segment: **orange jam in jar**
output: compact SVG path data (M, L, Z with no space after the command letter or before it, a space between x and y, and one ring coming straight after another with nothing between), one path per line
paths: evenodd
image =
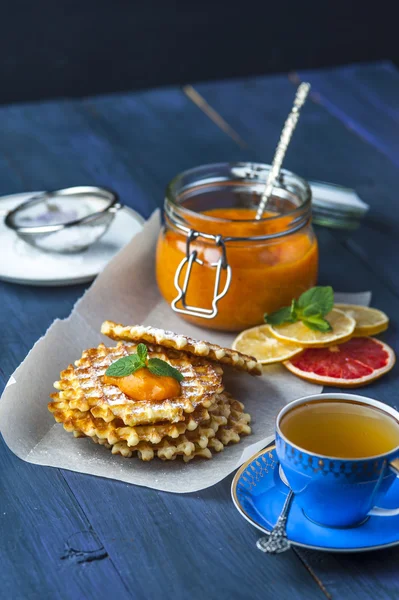
M164 214L165 222L158 241L156 263L157 282L162 295L182 317L198 326L227 331L237 331L262 323L264 314L290 304L292 299L316 284L318 267L318 246L311 224L311 193L308 184L293 173L283 170L261 220L255 220L256 211L270 167L262 164L244 163L226 164L222 163L195 168L176 177L167 188Z

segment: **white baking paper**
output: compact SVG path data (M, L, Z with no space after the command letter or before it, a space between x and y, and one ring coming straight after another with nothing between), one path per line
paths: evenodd
M100 334L101 323L107 319L126 324L148 324L229 346L235 336L200 329L181 320L160 297L154 277L155 246L160 228L159 212L157 210L142 230L109 264L75 306L70 316L64 320L56 320L44 336L38 341L12 376L0 400L0 430L8 446L18 457L31 463L62 468L123 481L134 484L176 493L194 492L208 487L220 481L273 439L275 417L283 405L296 398L320 392L322 388L303 381L293 376L281 366L269 366L262 377L255 377L229 369L225 370L226 389L245 404L246 409L252 416L253 435L243 438L240 444L230 446L211 460L195 460L187 464L179 460L164 462L157 459L150 462L142 462L136 458L128 459L112 454L105 448L92 443L90 439L76 439L57 424L47 409L48 396L53 389L53 382L59 378L59 372L79 357L84 349L95 346L102 341L111 345L111 341ZM370 303L370 293L340 296L336 300L362 304Z

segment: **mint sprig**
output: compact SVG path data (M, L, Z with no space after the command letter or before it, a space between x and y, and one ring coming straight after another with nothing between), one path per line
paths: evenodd
M148 360L147 367L151 373L160 376L165 376L172 377L180 382L185 378L182 373L173 367L168 363L158 358L152 358Z
M107 369L105 373L106 375L114 377L123 377L132 374L143 366L141 361L137 354L133 354L122 358L111 364Z
M284 307L280 309L269 315L265 314L264 317L266 322L273 325L279 325L288 322L294 322L294 321L291 315L291 307Z
M137 355L142 363L145 365L147 359L148 353L148 351L146 345L142 343L139 343L137 347Z
M104 374L113 377L122 377L130 375L142 368L147 368L152 373L159 376L165 376L172 377L180 383L185 377L176 369L166 362L158 358L152 358L148 359L148 351L145 344L140 343L137 347L136 352L127 356L120 358L109 366Z
M334 305L334 293L331 286L317 286L308 290L301 295L298 300L293 299L291 305L280 309L269 315L265 313L264 318L265 322L272 325L280 325L286 323L294 323L300 321L310 329L325 332L331 331L332 327L325 317L332 309Z

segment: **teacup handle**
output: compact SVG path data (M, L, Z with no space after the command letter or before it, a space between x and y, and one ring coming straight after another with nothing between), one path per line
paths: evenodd
M369 515L376 516L395 516L399 515L399 508L393 509L389 509L378 507L374 507L369 513ZM389 464L390 469L396 474L397 478L399 478L399 459L396 459Z

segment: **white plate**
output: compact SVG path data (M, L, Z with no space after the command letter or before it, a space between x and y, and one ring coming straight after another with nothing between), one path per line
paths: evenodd
M60 254L44 252L29 245L18 237L15 233L4 225L4 218L7 212L38 192L32 192L0 197L0 280L23 284L44 286L49 285L61 286L82 283L90 281L102 270L118 251L122 249L143 226L145 220L132 209L125 207L118 211L106 234L97 242L84 251L76 254Z

